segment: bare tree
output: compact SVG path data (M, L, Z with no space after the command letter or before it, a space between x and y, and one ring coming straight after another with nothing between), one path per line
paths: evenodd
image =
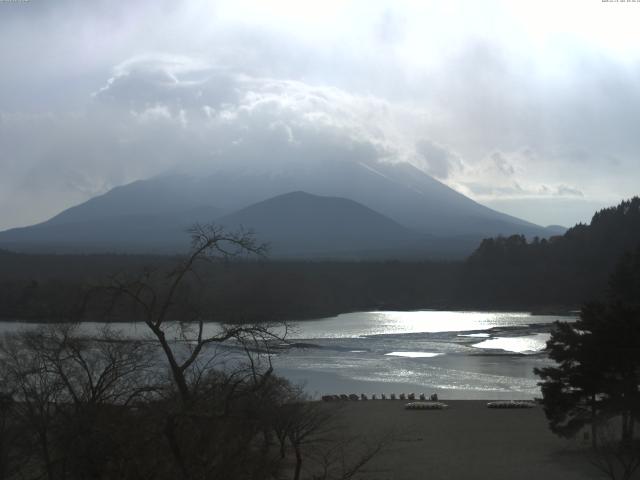
M228 458L246 455L247 445L236 445L231 439L239 439L245 434L244 443L251 445L261 420L254 419L262 407L253 404L262 394L272 377L273 368L270 361L269 346L271 340L283 340L286 335L286 327L276 330L272 324L228 324L203 305L202 297L207 297L206 283L201 280L203 270L199 265L213 261L225 261L247 256L261 257L265 254L266 246L257 242L251 232L228 233L220 226L196 224L190 231L192 241L190 253L169 271L147 270L135 276L117 275L105 289L111 294L111 304L115 309L124 304L125 308L134 307L164 355L180 404L166 411L163 430L179 473L184 478L206 477L211 475L215 468L222 468ZM241 353L246 361L238 363L237 356L232 367L225 370L214 355L223 344ZM246 410L239 415L239 404ZM236 432L229 432L228 428L235 428Z
M287 445L291 447L294 463L292 480L299 480L304 477L314 480L346 480L354 477L384 448L391 437L387 432L381 435L373 435L368 438L348 434L348 430L341 422L341 411L343 406L339 404L328 404L312 401L297 388L290 388L286 396L281 397L282 403L276 406L276 410L272 414L272 427L279 442L279 455L284 459L287 453Z
M205 312L198 308L198 302L188 296L189 281L199 280L197 267L200 262L216 260L227 260L249 255L263 256L267 246L256 242L251 232L227 233L221 226L196 224L190 231L192 242L190 254L173 269L167 272L148 270L133 279L121 275L115 277L107 289L114 294L113 300L127 299L140 311L142 320L158 342L167 360L170 372L184 406L188 406L193 392L189 380L190 369L196 365L204 348L210 345L233 341L241 345L255 345L276 337L269 325L224 325L216 332L209 334L205 332L205 322L217 320L211 312ZM181 341L177 343L172 343L172 335ZM185 356L184 345L189 350Z
M630 438L620 439L620 431L628 427L624 424L625 418L615 418L606 419L601 422L598 429L598 437L592 450L588 453L588 457L592 465L594 466L612 480L627 480L631 479L640 467L640 441L636 438ZM614 420L621 420L623 423L618 429L615 425Z
M0 480L3 480L10 477L10 469L13 438L14 422L11 421L13 416L13 409L15 405L12 395L0 390Z
M74 476L67 469L78 469L79 462L92 463L98 469L98 460L104 461L110 452L101 440L101 449L96 449L93 443L99 433L104 440L110 433L105 430L97 433L96 428L105 415L112 415L112 408L119 409L120 415L131 402L144 399L156 388L149 346L143 342L124 340L121 335L105 328L96 338L79 337L76 324L58 324L50 326L5 336L0 347L0 366L7 388L15 400L12 410L14 420L25 433L24 446L25 458L22 462L28 471L35 472L42 468L44 476L50 479ZM34 451L29 445L36 442L39 461L28 460ZM79 478L84 475L76 471Z
M105 404L118 405L127 405L144 395L155 391L157 387L154 382L157 366L153 360L153 347L146 342L127 338L122 334L106 326L93 337L79 335L77 324L56 324L33 332L23 332L17 339L22 348L31 353L41 360L45 374L62 382L65 403L79 406Z
M313 480L349 480L360 474L370 461L380 453L386 447L390 440L389 435L382 435L366 439L352 435L346 435L343 430L340 435L335 436L331 442L327 442L325 448L314 450L313 459L317 467L310 477Z
M281 443L281 455L284 450L284 437L288 440L294 452L295 460L294 480L299 480L302 471L303 461L303 447L311 442L320 443L322 434L327 434L330 427L330 421L334 415L333 411L316 402L310 402L306 399L298 397L295 401L281 406L275 425L277 435Z
M92 290L100 301L108 300L109 313L132 313L142 320L148 337L143 339L127 338L107 327L94 338L80 336L78 325L60 325L35 332L25 332L4 341L0 350L0 371L11 387L8 391L17 402L11 407L29 434L24 452L37 454L25 462L24 478L71 479L102 478L139 479L282 478L282 470L293 456L295 480L302 478L304 466L309 478L346 479L355 475L377 450L355 449L359 453L347 457L344 450L354 445L333 434L335 412L309 400L297 389L272 373L271 343L286 340L287 325L226 323L206 306L209 283L202 279L208 272L201 263L250 255L264 255L264 246L256 243L250 231L229 235L221 227L196 225L192 230L192 251L169 270L147 269L135 275L116 275L106 286ZM279 452L272 449L274 435L280 442Z
M26 334L6 336L1 345L1 368L4 379L12 396L16 399L16 406L14 414L29 437L26 441L34 443L37 447L41 461L41 465L44 470L44 476L50 480L55 478L55 470L56 456L52 444L52 432L55 428L55 423L58 401L63 395L63 386L61 380L47 374L47 367L42 358L34 354L35 352L23 347ZM31 452L25 448L25 456L28 457Z

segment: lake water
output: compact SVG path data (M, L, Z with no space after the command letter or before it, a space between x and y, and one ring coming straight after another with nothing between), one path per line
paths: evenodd
M543 351L552 325L555 320L574 321L575 316L534 316L529 313L420 311L406 312L362 312L345 314L330 318L300 323L290 338L304 346L276 356L274 363L280 373L297 382L304 383L306 391L315 396L338 393L437 393L440 398L461 399L528 399L541 395L532 369L552 364Z
M376 394L385 393L438 393L440 398L459 399L525 399L541 395L532 369L551 364L543 351L551 325L555 320L572 321L576 317L564 316L537 316L516 312L460 312L438 311L387 312L373 311L344 314L329 318L299 322L288 329L287 336L291 345L274 355L273 362L276 372L302 385L309 394L316 397L325 394L354 393ZM138 338L148 335L143 324L111 324L128 336ZM35 326L27 324L9 322L0 324L0 333ZM103 326L99 323L85 323L81 328L84 333L93 334ZM215 323L206 326L212 332L219 328Z

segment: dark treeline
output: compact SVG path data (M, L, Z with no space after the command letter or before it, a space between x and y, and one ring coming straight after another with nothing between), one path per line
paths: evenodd
M199 282L190 286L200 290L200 297L221 321L291 320L327 316L349 311L369 309L409 309L432 308L564 310L578 308L585 299L597 297L606 287L608 277L622 256L640 245L640 198L636 197L617 206L597 212L589 225L580 224L570 229L562 236L529 240L522 236L486 238L466 262L404 261L368 262L318 261L282 261L260 260L211 263L199 267ZM0 318L36 321L61 320L77 316L91 286L104 285L114 275L125 273L133 274L146 270L171 268L181 257L128 255L26 255L0 251ZM95 304L82 312L84 318L96 318L105 305ZM121 320L131 320L136 312L121 312Z
M364 309L413 309L448 306L461 263L415 262L338 262L272 261L266 260L211 263L199 266L199 280L190 284L191 288L199 290L199 301L205 302L208 310L216 312L218 320L236 322L305 319ZM105 307L99 302L84 302L93 286L108 284L111 277L122 273L133 274L146 270L168 268L180 259L176 257L117 255L38 255L5 253L0 255L0 318L36 321L61 320L78 317L80 307L85 303L83 318L98 319ZM131 320L124 311L121 320Z
M577 307L587 299L598 298L606 289L609 275L624 255L634 250L640 243L640 198L635 197L614 207L601 210L594 215L589 225L579 224L569 230L562 236L529 241L523 236L502 237L486 239L465 263L460 273L460 280L455 295L456 303L478 307L511 308Z

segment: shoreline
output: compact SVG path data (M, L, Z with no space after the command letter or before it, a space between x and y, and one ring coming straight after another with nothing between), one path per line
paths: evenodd
M418 396L423 393L427 396L436 393L440 399L452 399L452 401L465 401L486 402L494 400L534 400L541 395L540 391L530 392L525 392L514 390L490 390L460 389L437 387L429 387L408 381L398 382L373 381L343 377L333 372L311 372L279 367L276 364L275 373L286 378L307 393L311 400L318 400L324 395L356 394L359 396L364 393L370 398L375 393L378 399L368 403L385 402L400 404L399 400L389 400L390 395L394 393L397 397L402 393L414 393ZM386 394L387 400L379 400L382 393ZM338 403L351 403L349 402L334 402Z
M309 322L318 321L343 315L355 313L380 312L429 312L434 311L492 313L524 313L533 316L577 316L580 310L578 306L555 307L540 306L518 307L503 307L499 306L493 307L485 305L473 307L474 306L449 304L443 305L418 306L412 305L408 306L396 305L373 305L366 307L319 313L313 313L294 315L287 315L282 319L276 322L286 323ZM63 320L59 319L48 321L42 318L35 318L31 317L17 318L0 317L0 323L50 324L65 323L94 323L98 321L85 319L77 322L71 320ZM111 323L138 323L140 320L122 320L118 319ZM275 323L272 319L264 323ZM204 323L218 323L215 321L207 321ZM229 324L242 324L237 322L229 322Z

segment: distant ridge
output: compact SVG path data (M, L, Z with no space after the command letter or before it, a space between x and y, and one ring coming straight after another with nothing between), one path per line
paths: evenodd
M551 236L557 235L561 235L565 234L568 229L568 228L563 226L557 225L550 225L545 227L545 231Z
M377 253L393 254L403 248L419 248L421 242L425 242L426 237L402 226L396 222L354 201L342 198L317 196L305 192L297 191L278 196L252 205L232 214L219 218L217 223L233 230L241 226L249 227L256 231L259 238L271 244L271 253L277 256L307 257L339 255L368 256Z
M96 252L171 253L184 250L188 244L183 230L194 222L209 222L223 218L230 224L239 222L233 216L252 205L292 192L304 192L322 197L349 200L369 210L360 209L358 213L373 220L372 212L387 220L387 230L396 232L386 243L380 240L375 246L365 235L360 237L362 253L373 248L391 258L409 255L466 256L485 236L523 234L529 237L546 237L558 234L556 227L548 229L490 209L477 203L439 182L420 170L407 163L349 162L338 159L326 159L321 162L300 162L278 170L271 170L267 167L260 171L233 166L221 167L196 176L179 173L171 173L121 186L69 209L38 225L0 232L0 247L16 250L51 252ZM269 223L278 222L279 228L292 236L293 230L285 228L282 219L253 216L253 221L267 238L276 239L276 233ZM299 255L305 251L320 254L316 247L326 248L307 238L303 249L279 237L278 244L295 249L290 252L275 248L284 255ZM345 231L339 247L328 249L334 252L357 247L354 242L347 242ZM413 249L416 237L433 238ZM403 228L404 237L412 240L397 241ZM331 201L320 202L328 206ZM369 224L363 220L362 228Z
M52 221L31 227L20 228L0 233L0 241L26 251L38 250L39 245L64 253L70 251L93 253L105 251L143 253L175 253L187 251L189 241L187 228L197 222L214 221L230 230L242 228L254 230L258 241L270 243L270 254L276 257L345 258L365 258L381 255L396 255L399 250L410 249L426 251L425 243L428 237L417 233L366 207L348 199L318 196L299 191L285 194L257 203L225 216L220 216L217 209L203 208L161 215L144 215L138 214L113 216L91 220L62 223Z
M126 214L65 222L61 222L58 217L46 222L29 227L18 228L0 232L0 243L10 250L28 252L71 253L140 253L161 254L183 252L189 248L189 237L186 230L195 223L212 221L220 215L220 211L210 206L162 214Z

